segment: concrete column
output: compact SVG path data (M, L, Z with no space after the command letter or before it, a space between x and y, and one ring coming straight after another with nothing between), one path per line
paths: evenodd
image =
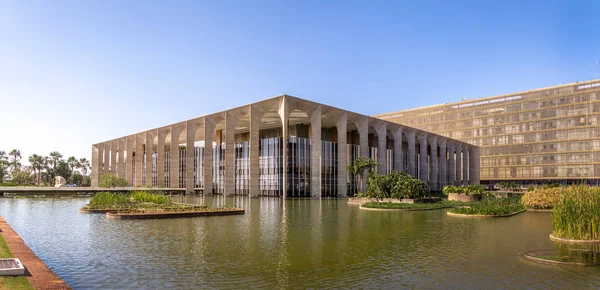
M443 189L443 187L447 185L447 174L448 176L447 167L448 158L447 160L446 142L446 138L440 138L439 143L440 153L439 168L440 172L439 189Z
M103 144L96 144L92 146L91 175L91 187L98 187L99 180L100 174L99 175L100 169L100 157L101 153L100 148Z
M215 137L215 128L216 124L212 117L205 117L204 120L204 158L203 165L203 183L204 189L203 194L212 194L213 192L213 144Z
M238 117L227 111L225 114L225 175L225 184L224 195L226 196L235 195L235 165L234 160L235 156L234 152L234 148L235 126L238 120Z
M455 173L456 171L456 176L455 185L461 185L462 183L462 145L457 143L455 148L456 152L456 163L455 161L456 166Z
M116 170L117 162L116 160L118 147L118 140L113 140L111 141L110 142L111 149L110 152L110 158L111 162L110 167L110 171L112 174L116 174Z
M462 154L463 160L462 164L463 168L463 179L461 184L464 185L470 184L469 183L469 178L468 174L469 170L469 160L468 162L469 156L469 152L468 147L467 145L463 145L463 152Z
M146 168L145 177L146 175L145 182L144 186L151 186L153 185L152 178L153 177L152 170L153 159L152 157L154 150L154 137L152 133L150 132L146 132L145 150L146 156Z
M368 158L369 155L368 136L369 121L367 117L364 118L358 122L358 128L360 144L360 156L363 157ZM367 171L362 172L362 187L364 193L366 190Z
M348 172L347 155L347 113L343 112L341 116L336 120L337 138L338 153L337 157L338 167L338 197L344 197L348 195L347 188L347 176Z
M170 155L169 158L170 159L169 166L169 187L174 188L180 188L179 179L179 141L180 135L182 131L182 125L181 124L177 125L172 125L170 131L171 129Z
M422 133L419 137L420 146L419 167L419 179L424 182L429 184L428 181L428 152L427 148L428 146L427 137L426 133Z
M126 148L125 167L126 171L125 178L129 186L133 186L134 182L133 171L133 167L135 166L133 160L133 154L135 146L135 139L136 141L135 135L131 136L127 136L126 139Z
M430 141L431 141L430 145L431 149L430 160L429 165L430 163L430 186L431 190L437 191L439 190L438 175L438 141L437 136L433 136Z
M470 174L469 172L470 180L471 184L480 184L480 148L478 147L472 147L469 160L471 161L470 166Z
M191 120L186 122L186 173L185 178L186 182L185 187L186 188L185 192L189 194L194 192L194 158L195 144L194 146L195 141L197 126L195 121Z
M162 128L158 129L156 133L158 137L157 146L157 183L158 187L165 187L164 178L165 170L165 149L166 129Z
M419 177L417 176L418 170L417 172L416 155L416 137L415 132L411 130L406 133L407 138L408 152L408 173L414 177Z
M387 127L385 122L381 122L383 123L377 125L376 131L378 138L378 147L377 156L379 164L378 172L381 176L387 173L387 146Z
M282 153L282 168L283 172L282 181L282 195L284 198L287 197L287 169L288 163L287 165L288 153L287 151L288 147L288 137L289 133L288 122L290 111L289 105L287 101L287 97L283 96L281 99L278 110L279 115L281 119L282 127L282 143L283 141L282 148L283 152Z
M103 170L103 174L108 174L110 171L110 155L111 145L110 141L104 143L104 157Z
M314 197L319 197L322 195L321 190L321 158L322 154L321 135L322 112L321 105L317 105L310 113L311 143L311 161L310 168L311 175L310 179L311 195Z
M125 167L124 162L126 147L126 137L125 137L118 139L118 157L117 168L118 176L121 177L125 177Z
M402 148L402 126L393 133L394 139L394 162L394 171L398 172L402 171L402 159L403 155Z
M456 174L455 153L455 142L450 140L447 140L448 152L448 176L447 185L455 185L456 183Z
M142 171L143 157L144 151L143 147L144 139L143 133L139 133L141 134L136 134L135 139L136 137L135 147L136 145L135 154L135 171L134 184L137 188L138 187L142 186L142 177L144 173Z
M264 114L261 109L254 105L250 105L250 117L249 150L249 157L250 191L250 196L255 196L260 194L260 189L259 180L260 176L259 159L259 138L260 126L262 118Z

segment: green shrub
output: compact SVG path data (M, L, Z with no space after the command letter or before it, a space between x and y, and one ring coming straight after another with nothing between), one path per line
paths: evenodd
M485 197L482 201L478 202L471 202L468 207L461 207L450 210L450 212L454 213L472 215L504 215L518 212L523 210L524 208L520 201L520 196L498 199L491 197Z
M155 193L146 191L132 191L131 193L131 197L134 202L141 203L151 203L156 204L167 205L172 204L172 202L170 198L158 192Z
M525 207L531 209L550 209L554 207L561 199L561 194L563 189L559 187L551 187L547 188L539 188L529 191L529 190L523 195L522 202Z
M118 205L129 204L130 202L130 196L126 194L120 193L105 192L101 192L97 194L90 200L89 204L92 205L103 205L101 206L110 205Z
M379 199L388 198L402 199L403 198L422 198L428 196L429 192L429 187L422 181L404 172L394 172L386 175L382 175L372 172L369 175L367 182L368 183L367 190L367 197Z
M600 188L584 185L578 185L576 186L570 186L562 189L562 195L560 200L555 206L553 212L553 234L561 238L583 240L600 240Z
M504 181L497 183L495 186L502 190L507 191L515 191L519 189L520 187L516 182L512 181Z
M101 175L100 180L98 187L103 188L109 188L126 187L129 185L124 177L115 176L117 175L110 173L107 174L105 174Z
M362 207L367 208L390 209L415 209L415 210L419 209L423 210L424 209L439 209L451 207L451 205L442 202L436 203L415 203L411 204L407 203L401 203L379 202L368 202L361 205Z
M443 187L442 193L447 196L451 193L464 194L468 195L475 194L483 194L485 191L485 187L481 185L476 185L456 186L448 185Z

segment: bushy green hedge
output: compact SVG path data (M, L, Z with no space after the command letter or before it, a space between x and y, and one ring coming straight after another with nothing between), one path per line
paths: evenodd
M395 172L385 175L380 175L376 173L369 173L367 192L367 197L380 199L385 198L394 198L398 199L407 198L422 198L429 195L429 188L427 184L416 178L404 172Z
M562 189L562 195L560 200L555 206L553 212L553 234L561 238L583 240L600 240L600 187L583 185L571 186Z
M446 194L446 196L451 193L464 194L468 195L473 194L483 194L485 191L485 187L481 185L474 185L458 186L446 185L448 186L444 186L442 191L445 196Z
M492 197L485 197L482 201L478 202L474 202L470 203L468 207L461 207L450 210L450 212L459 214L476 215L504 215L518 212L523 210L524 208L520 201L520 196L499 199Z
M558 187L552 187L550 188L538 188L531 191L528 191L523 195L522 202L525 207L531 209L552 209L561 199L561 195L564 188Z
M111 188L126 187L129 185L124 177L120 177L114 174L110 173L106 174L101 175L100 180L98 187L103 188Z

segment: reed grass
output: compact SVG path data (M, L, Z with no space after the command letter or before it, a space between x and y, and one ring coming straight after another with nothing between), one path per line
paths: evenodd
M600 187L595 187L584 185L564 187L562 194L562 198L555 206L553 212L553 234L558 237L567 239L586 240L600 240Z

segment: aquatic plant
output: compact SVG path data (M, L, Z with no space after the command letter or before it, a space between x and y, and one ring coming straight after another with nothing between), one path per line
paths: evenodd
M561 199L563 189L560 187L554 187L540 188L542 187L529 191L528 191L523 195L522 202L525 207L529 209L550 209L554 207Z
M466 207L461 207L450 210L450 212L459 214L474 215L504 215L518 212L523 210L524 208L520 201L521 197L519 196L515 196L513 197L503 198L485 197L482 201L472 202Z
M560 201L555 206L553 212L553 232L554 236L561 238L581 240L600 240L600 187L595 187L583 185L564 187Z
M456 186L448 185L443 187L442 193L447 196L451 193L464 194L468 195L475 194L483 194L485 191L485 187L481 185L474 185Z

